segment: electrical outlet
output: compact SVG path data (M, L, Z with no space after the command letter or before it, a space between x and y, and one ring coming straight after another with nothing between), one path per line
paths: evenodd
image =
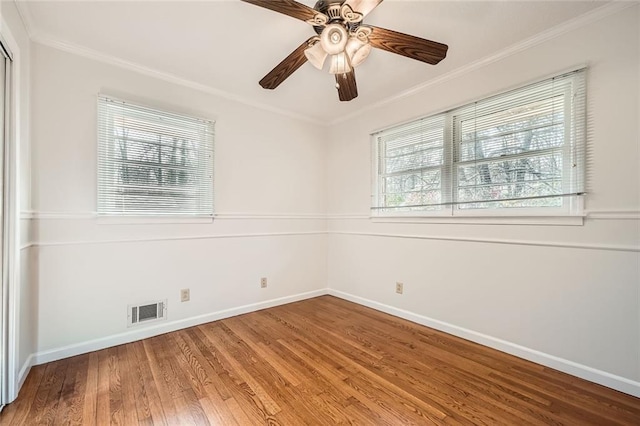
M190 290L188 289L182 289L180 292L181 303L182 302L186 302L190 300Z
M403 294L403 283L401 282L396 282L396 293L401 294Z
M267 279L266 277L262 277L260 281L261 287L262 288L266 288L267 286Z

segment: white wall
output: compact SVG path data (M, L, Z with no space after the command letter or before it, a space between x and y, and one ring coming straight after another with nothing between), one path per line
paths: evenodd
M36 43L32 52L32 140L34 224L37 256L38 302L37 362L42 362L198 322L203 322L250 304L252 309L311 295L326 287L326 261L325 130L312 124L292 119ZM212 223L132 224L104 223L96 217L96 95L100 92L178 112L190 113L216 120L215 157L215 211L221 216ZM168 326L127 329L127 305L168 298ZM181 288L191 289L191 302L181 303L179 299ZM268 288L260 289L260 277L268 277Z
M569 371L586 376L640 394L640 168L638 119L639 65L638 5L531 47L388 104L373 109L331 129L327 168L329 225L329 287L339 295L420 321ZM371 199L371 132L412 118L429 115L582 65L588 65L589 173L586 208L590 214L583 226L498 225L428 224L379 223L368 218ZM395 295L395 281L404 281L404 295Z

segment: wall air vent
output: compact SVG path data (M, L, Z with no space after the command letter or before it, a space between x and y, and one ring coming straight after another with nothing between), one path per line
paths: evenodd
M167 300L135 305L128 305L128 327L134 326L139 324L157 321L166 319L166 314Z

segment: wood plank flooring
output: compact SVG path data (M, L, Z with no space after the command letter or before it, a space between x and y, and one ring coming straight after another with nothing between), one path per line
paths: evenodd
M17 399L0 413L1 425L108 425L301 425L360 424L367 425L442 424L469 425L473 424L640 425L640 399L630 396L464 340L330 296L324 296L198 326L160 336L34 367Z

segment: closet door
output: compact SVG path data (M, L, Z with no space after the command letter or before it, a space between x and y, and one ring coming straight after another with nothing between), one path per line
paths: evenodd
M4 406L7 401L8 344L7 325L8 297L8 263L7 259L8 247L7 235L8 237L7 212L8 206L7 201L8 193L6 172L8 169L6 148L9 137L10 110L11 100L10 96L11 60L9 52L0 39L0 260L0 268L2 303L0 303L0 383L1 387L0 398L0 407Z

